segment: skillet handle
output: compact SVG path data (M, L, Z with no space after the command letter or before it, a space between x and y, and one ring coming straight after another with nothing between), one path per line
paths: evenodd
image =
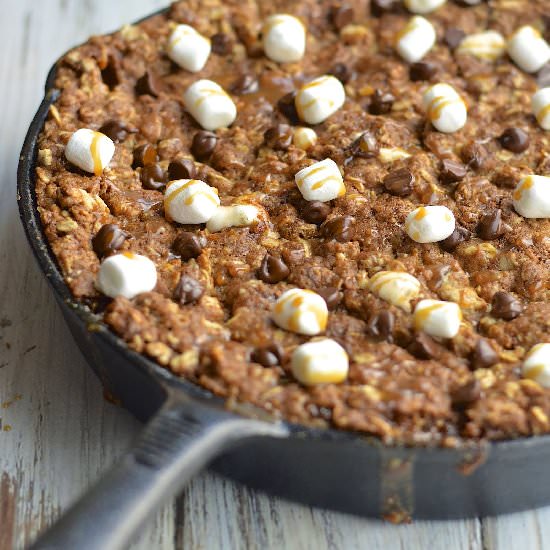
M194 402L169 397L160 410L146 426L135 446L48 531L30 548L37 550L118 550L126 548L141 527L150 519L153 512L165 501L179 493L188 481L218 455L239 441L255 437L286 437L288 431L283 425L240 417L224 412L214 411Z

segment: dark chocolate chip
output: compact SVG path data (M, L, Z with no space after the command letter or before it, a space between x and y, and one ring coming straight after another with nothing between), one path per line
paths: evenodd
M246 74L241 76L230 86L230 90L233 94L238 95L243 95L255 93L259 90L259 84L257 79L253 75L249 74Z
M353 76L353 72L347 64L340 62L336 62L327 73L337 78L343 84L345 84L351 80Z
M151 71L147 70L143 76L136 81L135 90L137 95L149 95L156 98L160 94L158 81L155 75Z
M391 93L376 89L371 99L371 102L369 106L369 111L371 114L378 115L386 114L390 112L392 108L395 101L395 97Z
M156 148L150 144L145 144L135 149L133 155L133 168L141 167L158 162L159 159Z
M189 232L180 232L172 244L172 251L184 261L187 261L191 259L196 258L200 255L206 243L206 239L202 236Z
M465 177L467 173L467 169L462 163L449 159L443 159L442 164L440 175L440 179L441 183L446 184L450 184L455 183L461 181Z
M321 287L316 291L325 301L329 310L335 309L340 303L342 299L342 294L337 287Z
M392 171L387 174L383 181L383 184L387 192L398 197L404 197L409 195L412 193L415 179L413 174L408 168L400 168Z
M230 36L222 32L214 34L211 38L211 46L212 52L218 55L228 55L232 50L233 45L233 41Z
M284 280L289 276L290 272L289 268L283 260L267 253L263 259L259 269L258 276L263 281L270 284L274 284Z
M197 160L206 160L213 152L216 146L217 138L216 134L205 130L199 130L194 136L191 147L191 152Z
M539 88L550 87L550 61L542 67L537 74L537 83Z
M373 16L379 17L385 14L397 11L400 5L400 0L371 0L371 12Z
M471 168L475 170L479 170L484 164L487 157L487 150L482 144L471 142L463 147L461 154L463 161Z
M99 130L99 131L111 139L114 143L119 143L125 140L127 136L130 131L126 124L115 120L111 120L104 124Z
M279 344L272 344L267 346L255 349L251 356L251 360L265 367L273 367L278 365L281 363L284 356L284 351Z
M414 336L413 340L407 349L411 354L420 359L424 359L426 360L436 358L439 354L439 350L435 341L427 334L423 332L419 332Z
M451 392L451 400L453 408L458 409L464 409L479 399L481 394L481 389L479 381L474 378L473 379Z
M321 235L326 238L334 239L340 242L346 242L352 240L353 226L353 218L348 216L339 216L325 222L321 228Z
M115 224L107 224L102 226L96 235L92 239L92 246L95 253L100 259L113 253L121 248L128 236L126 232L122 230Z
M502 212L499 208L495 210L485 214L481 219L477 227L477 233L480 238L484 240L493 240L499 238L504 234L505 230L502 220Z
M112 90L121 83L122 79L121 74L120 63L118 59L114 56L110 55L108 58L107 64L101 71L101 76L104 83Z
M377 156L379 152L379 146L375 136L370 132L370 131L366 131L353 142L350 148L351 152L354 157L369 158Z
M332 6L330 12L330 18L336 30L340 31L344 27L352 22L354 17L354 12L353 7L346 3L340 3Z
M193 161L189 159L178 159L170 163L168 169L169 180L171 181L185 179L194 179L196 175L197 171L195 165Z
M286 94L278 100L277 106L279 111L288 119L290 123L295 125L299 123L299 116L296 109L295 102L296 92L291 92Z
M174 299L182 305L190 304L199 300L205 292L200 282L189 276L183 274L174 292Z
M409 76L412 81L426 81L431 79L437 72L437 66L433 63L421 61L414 63L410 66Z
M520 128L512 127L505 130L499 139L500 143L502 147L509 150L514 153L523 153L529 146L530 139L528 134Z
M466 228L457 225L454 230L452 234L447 238L439 243L442 249L448 252L453 252L458 246L460 244L466 241L470 238L471 234Z
M497 353L486 339L480 338L476 343L474 350L471 357L471 367L473 370L481 368L487 368L497 363L499 359L499 357Z
M278 124L270 128L264 133L264 138L266 146L275 150L284 150L288 149L292 142L293 134L291 127L286 124Z
M507 292L499 291L493 296L491 313L494 317L508 321L517 318L523 311L523 306L519 300L513 295Z
M452 50L456 49L460 44L465 37L465 33L460 29L453 27L449 27L445 32L444 36L444 40L448 47Z
M164 188L167 180L166 173L158 163L150 164L143 167L141 173L140 180L141 178L142 188L150 190L160 190Z
M318 225L324 222L331 210L330 205L326 203L318 201L312 201L307 203L302 212L302 218L308 223L313 223Z
M368 326L368 330L371 335L391 343L393 340L393 332L395 319L393 313L388 310L382 310L374 315L370 320Z

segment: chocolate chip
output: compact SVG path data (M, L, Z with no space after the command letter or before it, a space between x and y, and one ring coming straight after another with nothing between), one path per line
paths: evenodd
M111 139L114 143L119 143L125 140L127 136L130 131L126 124L115 120L111 120L104 124L99 130L99 131Z
M537 83L539 88L550 87L550 61L542 67L537 74Z
M334 239L340 242L346 242L352 240L353 218L348 216L339 216L325 222L321 228L321 235L326 238Z
M326 303L329 310L335 309L340 303L342 299L342 294L337 287L323 287L319 288L316 292L321 296L322 296Z
M149 164L143 167L141 173L140 180L141 178L142 188L150 190L160 190L164 188L167 180L165 172L162 168L157 162L153 164Z
M399 8L400 2L399 0L371 0L371 12L373 16L379 17L387 13L394 12Z
M308 202L302 211L302 218L308 223L313 223L318 225L324 222L331 210L330 205L326 203L318 201L312 201Z
M395 319L393 313L388 310L382 310L374 315L370 320L368 326L368 330L371 335L391 343L393 340L393 332Z
M353 72L347 64L340 62L336 62L327 73L335 77L343 83L341 84L345 84L350 81L353 76Z
M519 300L513 295L507 292L499 291L493 296L491 313L493 317L499 318L508 321L517 318L523 311L523 306Z
M515 153L523 153L529 146L529 136L522 128L513 127L505 130L499 139L501 146Z
M199 300L205 291L199 281L187 275L182 275L178 284L174 292L174 299L182 305L190 304Z
M290 273L289 269L282 259L276 257L267 253L263 259L258 274L259 278L266 283L273 284L277 283L286 279Z
M133 168L142 167L159 161L159 159L156 148L150 144L145 144L135 149L133 155Z
M419 332L414 336L413 340L407 349L411 354L420 359L424 359L426 360L436 358L439 354L439 350L436 343L430 336L423 332Z
M211 38L211 48L212 52L218 55L226 55L231 53L233 45L233 41L230 36L222 32L214 34Z
M249 74L246 74L241 76L230 86L230 90L233 94L238 95L243 95L255 93L259 90L259 84L257 79L253 75Z
M465 33L460 29L454 27L450 27L445 31L444 38L445 42L452 51L457 48L465 37Z
M199 130L194 136L191 147L191 152L197 160L205 160L211 155L215 148L218 139L215 133L203 130Z
M170 163L168 169L169 180L171 181L183 179L194 179L196 175L197 171L195 165L193 161L189 159L178 159Z
M101 71L101 76L104 83L112 90L121 83L122 79L121 74L120 63L118 59L114 56L110 55L108 58L107 64Z
M154 74L151 71L147 70L143 76L136 81L135 90L137 95L149 95L156 98L160 94L158 81Z
M92 239L92 246L95 253L100 259L113 253L121 248L128 236L126 232L122 230L115 224L105 224L100 229L96 235Z
M467 407L479 399L481 394L481 388L478 380L474 378L473 379L451 392L451 400L453 408L458 409L462 409Z
M439 243L442 249L448 252L453 252L458 246L460 244L466 241L470 238L471 234L466 228L457 225L454 230L452 234L447 238Z
M442 164L440 175L440 179L441 183L446 184L450 184L455 183L461 181L465 177L467 173L467 169L463 164L450 159L443 159Z
M493 240L499 238L504 234L505 230L502 220L502 210L497 209L484 215L481 219L477 227L477 233L480 238L484 240Z
M475 170L479 170L483 165L487 157L487 151L485 147L479 143L471 142L463 147L461 154L463 161L471 168Z
M395 98L391 93L387 92L377 89L373 94L369 108L369 111L371 114L378 115L386 114L390 112L394 104Z
M277 106L279 111L294 125L299 123L299 116L296 109L295 102L296 92L291 92L286 94L278 100Z
M379 146L375 136L369 131L366 131L353 142L350 148L351 152L354 157L367 158L371 158L377 156L379 152Z
M291 127L286 124L278 124L270 128L264 133L264 138L266 146L275 150L279 149L282 150L286 150L292 144L293 134Z
M206 239L202 236L189 232L180 232L172 244L172 251L184 261L187 261L191 259L196 258L200 255L206 243Z
M395 196L404 197L409 195L412 193L415 179L411 171L406 168L400 168L392 171L386 175L383 181L383 184L387 192Z
M251 356L252 361L256 362L265 367L273 367L278 365L281 363L284 356L284 351L279 344L272 344L267 346L255 349Z
M471 366L473 370L481 368L487 368L497 363L500 358L489 342L485 338L480 338L476 343L474 350L471 357Z
M426 81L431 79L437 72L437 66L432 63L428 62L421 62L423 61L414 63L410 67L409 74L411 81Z
M354 17L354 12L353 7L345 3L333 5L330 11L330 18L336 30L340 31L344 27L352 22Z

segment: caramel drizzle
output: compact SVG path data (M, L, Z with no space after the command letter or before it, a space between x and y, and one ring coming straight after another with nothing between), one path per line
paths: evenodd
M189 36L196 35L205 38L195 32L191 31L187 29L182 29L184 30L179 30L178 29L177 34L170 42L170 43L168 47L169 51L173 51L174 48L185 38Z
M124 251L123 253L122 251L122 255L129 259L133 260L136 259L136 255L132 252L128 251Z
M296 98L295 105L298 113L301 119L304 119L304 112L310 108L318 102L325 101L328 105L331 110L334 106L334 100L330 98L322 98L320 97L314 98L305 103L303 103L301 99L305 91L310 89L324 85L331 78L328 76L324 76L319 78L318 78L303 86L298 93Z
M446 303L437 303L429 306L420 310L415 312L414 317L414 325L416 330L422 330L430 315L436 311L445 307ZM462 321L462 314L459 309L459 316Z
M345 194L345 186L341 177L337 177L336 175L329 175L316 182L311 186L311 190L316 190L321 188L329 182L333 181L339 184L338 196L341 196ZM298 179L297 183L300 188L305 184L305 179L325 170L327 170L327 166L319 166L314 168L307 172Z
M204 101L212 96L218 96L229 97L223 89L205 88L200 90L200 94L204 94L195 101L195 108L198 108Z
M288 21L287 17L291 17L295 19L303 26L302 22L298 19L292 16L288 15L278 14L280 15L270 17L264 26L262 30L263 34L268 34L275 27L285 23Z
M314 304L308 304L305 296L295 295L298 293L291 293L275 305L275 313L282 314L284 309L290 302L290 306L294 311L287 322L289 329L294 332L298 332L299 326L299 320L303 313L312 312L315 316L319 327L321 331L325 330L327 322L327 317L326 313ZM314 295L315 293L306 289L301 292Z
M92 157L94 168L94 173L97 177L102 174L103 170L99 147L103 134L99 132L94 132L92 140L90 147L90 152Z
M459 52L466 53L470 53L484 59L493 60L493 61L500 57L504 51L505 47L504 43L495 39L490 41L485 42L480 39L473 39L468 37L463 40L458 49Z
M540 109L536 116L538 123L542 125L543 121L546 117L550 115L550 103Z
M433 122L441 117L442 111L446 108L456 103L460 103L465 104L461 98L450 98L447 96L436 96L431 102L428 108L428 116L431 122Z
M313 373L307 378L308 382L317 384L326 383L337 383L345 380L347 373L333 370L323 371ZM327 356L323 354L316 354L305 358L305 369L311 369L313 361L319 359L323 359ZM346 352L342 350L338 350L338 354L334 359L342 358L348 361L348 356Z
M513 194L513 199L517 201L521 199L524 191L525 191L533 187L534 183L534 178L533 180L532 176L529 176L525 177L522 183L519 188L516 189Z
M533 380L537 381L535 380L541 375L544 370L545 366L543 364L539 364L533 366L529 368L524 373L524 377Z
M170 205L175 199L178 196L187 189L192 186L201 183L200 180L196 180L192 179L187 182L177 189L171 192L164 200L165 215L168 220L171 221L168 211ZM184 203L186 205L191 205L197 196L203 196L212 202L217 205L219 203L213 195L212 197L212 193L217 193L216 188L211 191L197 191L189 196Z
M395 41L396 44L400 42L405 36L412 32L416 31L419 27L418 19L414 16L407 24L404 28L399 31L396 36Z
M407 296L418 292L420 286L418 282L409 277L407 273L393 272L380 272L372 277L370 287L373 292L380 294L383 290L383 288L392 283L402 282L407 284L410 288L403 289L403 293L406 293Z

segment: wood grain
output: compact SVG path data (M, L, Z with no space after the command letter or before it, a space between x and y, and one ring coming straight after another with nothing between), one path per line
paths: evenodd
M15 176L19 150L25 131L40 100L46 75L52 62L69 47L85 40L89 35L107 32L167 4L160 0L41 0L6 1L0 21L0 94L2 111L0 134L0 550L23 549L46 527L126 449L140 427L128 414L105 401L100 386L75 347L51 295L29 252L17 215L15 197ZM317 549L465 549L480 550L515 548L539 550L550 547L550 508L496 519L449 522L420 522L404 526L394 526L296 505L257 493L206 472L195 479L178 500L165 506L144 530L133 547L140 550L159 549Z

